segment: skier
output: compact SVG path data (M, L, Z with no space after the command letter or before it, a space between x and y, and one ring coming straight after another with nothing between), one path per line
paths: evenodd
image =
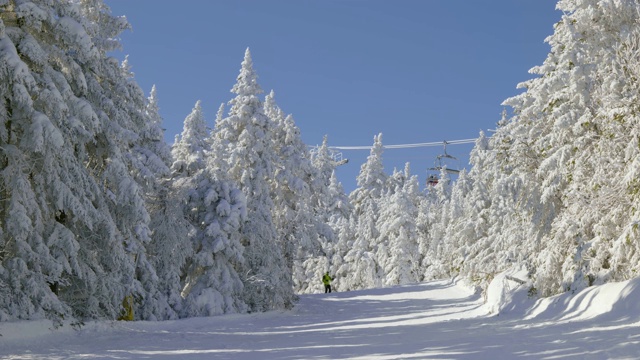
M329 272L326 272L322 278L322 281L324 285L325 289L325 293L331 293L332 289L331 288L331 282L333 279L329 274Z

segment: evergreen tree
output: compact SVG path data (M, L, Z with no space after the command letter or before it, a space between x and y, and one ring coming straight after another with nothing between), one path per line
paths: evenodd
M153 153L163 162L157 164L158 171L163 176L167 176L170 171L166 168L171 166L173 161L171 153L171 148L164 140L165 133L163 127L163 120L159 112L158 99L156 86L153 85L149 96L147 99L146 109L145 113L148 118L148 122L143 131L142 138L147 147L153 149Z
M381 201L381 208L377 226L380 230L379 244L377 252L377 261L381 268L383 276L383 285L395 285L415 283L420 279L419 268L418 242L416 222L421 196L417 177L410 174L409 162L407 163L404 172L395 172L390 179L396 180L390 182L394 188L392 192L390 188Z
M239 189L231 182L222 177L220 171L210 159L210 141L199 100L191 112L185 119L182 133L177 137L172 150L175 160L173 165L174 177L174 187L182 200L183 206L183 213L189 225L187 235L193 254L186 259L183 281L184 285L181 295L184 299L184 307L181 316L207 316L244 311L246 307L242 299L242 282L236 270L241 266L243 248L240 242L240 226L246 215L245 198Z
M150 262L158 278L156 286L148 290L149 295L140 301L139 316L144 319L176 319L181 308L180 285L180 270L191 250L189 244L182 239L188 228L179 205L180 199L177 198L170 179L171 149L164 140L164 131L162 127L162 119L158 112L157 93L154 85L147 100L145 114L147 118L146 124L141 130L138 144L134 146L132 162L137 170L134 174L144 190L146 206L149 212L151 235L152 240L146 244L146 251Z
M3 202L1 210L0 278L6 290L0 297L0 319L25 319L45 316L58 319L71 315L82 318L118 318L124 297L148 298L155 289L157 278L145 254L145 244L150 241L149 216L145 207L144 192L134 176L138 171L132 150L139 139L139 131L148 123L144 111L145 98L127 71L114 59L105 54L118 44L110 40L127 26L126 21L112 17L101 2L34 1L4 2L0 14L0 72L4 74L0 88L0 139L2 171L0 176Z
M264 109L271 122L271 147L277 155L275 166L275 175L272 183L273 215L274 223L277 229L279 242L288 268L292 269L294 289L300 292L305 292L307 281L305 262L319 254L321 244L320 239L326 232L325 225L317 215L317 209L312 202L313 197L312 180L318 175L311 162L309 151L300 136L300 132L291 115L285 116L282 110L275 104L275 94L272 90L265 100Z
M147 245L147 252L158 277L158 293L152 298L146 300L141 310L148 313L142 318L159 320L176 319L183 313L182 285L183 267L193 254L193 248L188 240L190 225L185 218L183 192L175 186L173 178L168 178L161 182L160 186L149 202L149 210L151 219L150 226L152 230L152 242Z
M232 182L216 178L217 173L205 168L190 178L185 178L178 181L178 185L186 195L185 208L190 209L187 218L192 226L189 236L194 248L194 255L187 262L182 295L185 300L183 316L207 316L247 311L242 297L243 285L237 269L241 269L243 258L243 247L240 242L240 226L246 218L246 202L243 194Z
M530 70L538 77L518 85L526 92L505 101L513 110L513 117L503 122L489 143L495 155L495 167L488 172L489 176L474 178L474 187L485 188L489 196L489 207L480 211L489 221L472 247L470 260L464 264L469 275L487 268L493 273L515 265L526 265L535 282L534 287L543 295L578 289L598 282L631 277L637 267L633 261L637 256L634 225L637 215L633 207L637 192L635 182L637 152L637 119L636 112L638 53L638 5L636 1L605 2L567 0L558 2L558 8L565 13L548 40L552 50L543 64Z
M272 137L270 120L264 112L264 106L258 96L262 91L258 84L249 49L247 49L237 81L231 91L237 95L230 102L229 116L217 122L212 143L211 161L225 167L220 168L238 185L246 198L247 219L241 225L241 242L245 248L243 269L241 273L244 286L244 300L252 311L262 311L292 306L295 299L292 286L291 269L287 267L285 257L278 238L278 232L272 217L274 205L271 195L272 183L279 157L273 150L271 141Z
M209 136L201 106L201 102L197 101L191 113L185 119L182 133L176 136L174 143L171 150L174 161L172 165L172 171L176 174L180 174L184 176L191 176L205 168L206 156L205 152L209 150L209 145L206 140Z
M358 187L348 196L354 208L355 224L355 238L344 259L345 263L339 272L348 276L341 283L347 290L379 287L382 283L380 268L376 261L377 243L379 235L379 230L376 225L380 212L379 208L380 200L384 193L388 177L383 168L382 157L383 150L382 141L382 133L374 137L374 143L366 162L362 165L357 180Z
M307 285L306 290L300 292L321 292L323 287L320 279L328 270L336 279L333 285L337 290L340 286L340 276L337 272L343 264L343 256L348 249L340 247L346 242L340 243L340 232L347 231L345 227L353 209L345 192L335 173L336 167L339 166L328 146L328 141L325 135L322 144L312 154L312 162L316 171L315 176L311 179L312 195L311 202L314 206L314 211L322 226L318 231L320 235L321 252L305 262Z
M468 175L465 171L461 172L452 192L451 220L447 232L447 249L444 254L449 254L448 260L451 276L463 275L477 279L482 278L490 271L486 265L492 263L479 260L492 252L491 248L492 242L489 236L489 224L494 220L489 217L490 200L488 187L494 184L493 179L496 174L494 170L495 158L487 137L481 132L470 155L470 163L472 167ZM482 268L479 264L485 264Z

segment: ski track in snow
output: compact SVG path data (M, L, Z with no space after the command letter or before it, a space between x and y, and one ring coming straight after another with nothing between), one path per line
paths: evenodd
M328 294L302 295L299 303L293 310L158 322L90 322L79 330L73 330L67 325L55 331L48 330L52 323L45 321L30 321L0 324L0 359L435 359L634 359L640 357L640 316L636 313L640 281L632 281L593 287L574 295L563 295L535 302L522 295L526 290L510 288L506 280L499 290L510 294L510 307L502 309L500 315L489 314L490 305L470 289L450 281L438 281L408 286Z

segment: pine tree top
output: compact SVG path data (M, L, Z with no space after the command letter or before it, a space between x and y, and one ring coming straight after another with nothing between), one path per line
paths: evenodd
M253 64L251 56L250 50L248 47L245 52L244 59L241 65L240 73L237 78L237 82L230 91L240 96L254 96L259 94L263 92L259 85L257 81L257 75L253 68Z

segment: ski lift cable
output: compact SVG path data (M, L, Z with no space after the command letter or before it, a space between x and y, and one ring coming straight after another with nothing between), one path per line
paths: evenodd
M447 141L432 142L422 143L406 144L386 145L382 145L383 149L402 149L406 148L429 147L447 145L454 145L469 144L474 143L477 139L467 139ZM341 150L370 150L373 146L329 146L328 149Z

